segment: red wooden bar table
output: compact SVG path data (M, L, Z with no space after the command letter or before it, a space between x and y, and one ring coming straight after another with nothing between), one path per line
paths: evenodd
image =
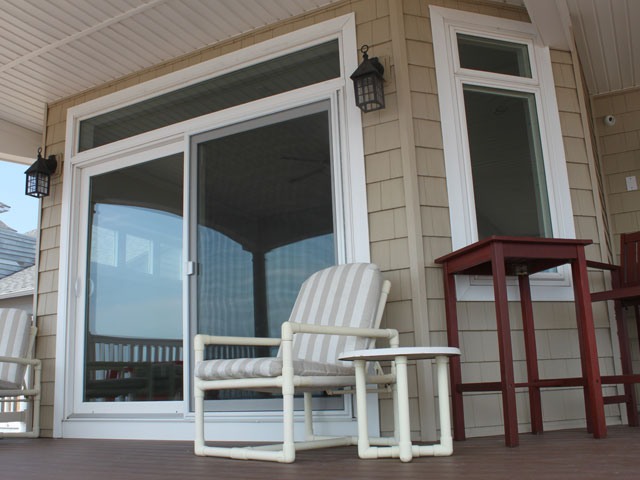
M606 428L603 399L584 247L592 242L590 240L492 236L434 260L443 265L445 302L449 347L460 347L457 318L455 275L491 275L493 279L501 378L500 382L462 383L460 357L451 358L450 366L454 439L465 440L463 399L463 392L482 391L500 391L502 396L506 446L517 446L519 442L515 391L516 387L528 387L532 433L542 433L542 415L540 387L582 386L584 390L585 407L588 431L596 438L606 438ZM539 379L534 324L530 290L529 275L562 265L567 263L571 264L581 361L582 378ZM514 377L506 276L517 276L519 286L527 369L527 381L515 384Z

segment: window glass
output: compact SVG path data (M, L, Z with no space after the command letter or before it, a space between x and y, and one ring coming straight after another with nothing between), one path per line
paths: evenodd
M333 233L321 235L280 247L266 254L266 274L269 281L267 285L267 302L268 336L273 337L280 337L282 320L288 318L291 313L301 285L312 273L335 263L334 239Z
M92 177L90 185L89 254L87 269L84 400L90 402L115 402L177 400L183 399L182 376L182 282L181 261L182 253L183 157L179 154L143 163Z
M80 122L79 151L83 151L196 117L331 79L340 76L339 46L337 39L329 42L286 55L226 74L97 116Z
M465 68L503 74L531 78L531 70L527 45L488 38L479 37L458 33L457 38L460 67Z
M334 229L329 112L316 106L302 108L201 135L194 138L197 155L197 251L199 268L197 278L197 333L254 337L280 337L282 323L288 319L303 281L314 272L336 263ZM258 357L276 354L267 348L210 346L205 354L209 359L223 356ZM207 399L224 400L234 398L251 399L268 395L234 391L207 391Z
M552 236L548 199L534 94L466 85L463 88L468 133L478 234L480 239L493 235L506 235L548 237Z

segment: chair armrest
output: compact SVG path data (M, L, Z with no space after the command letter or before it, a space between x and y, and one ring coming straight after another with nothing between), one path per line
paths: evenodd
M354 336L370 338L381 338L388 339L391 346L398 346L399 332L394 329L383 329L363 328L349 327L331 326L297 323L288 321L283 323L282 328L282 339L284 340L294 333L309 333L335 335Z
M201 334L197 334L194 338L194 360L196 364L204 360L204 349L206 345L228 345L251 346L279 346L281 343L281 339L277 338L261 337L245 337L223 336L217 336Z
M619 271L620 270L620 266L612 264L600 262L595 261L587 260L587 267L595 268L605 270L615 271Z
M203 349L205 345L232 345L255 346L279 346L282 340L278 338L260 337L245 337L223 336L217 336L201 334L197 334L194 338L194 350Z
M0 363L13 363L21 365L31 365L37 367L41 367L41 360L33 358L32 359L26 358L14 357L10 357L0 356Z

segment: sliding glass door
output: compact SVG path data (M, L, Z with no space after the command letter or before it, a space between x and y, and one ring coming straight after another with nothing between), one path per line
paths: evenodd
M331 134L328 101L278 113L198 135L192 139L192 178L198 189L193 196L195 228L191 246L197 257L197 273L193 281L193 291L197 293L192 312L193 332L221 335L279 337L282 322L287 320L302 282L312 273L336 262L333 208ZM210 347L209 356L263 356L276 353L263 349L240 347ZM238 398L238 392L211 392L210 399ZM241 397L247 399L261 396L256 394ZM248 408L248 401L240 408Z
M287 320L302 282L313 272L338 262L334 213L334 169L330 104L326 101L226 126L191 138L189 205L184 205L184 156L183 152L140 160L124 159L86 172L84 183L88 202L84 307L82 403L103 403L179 401L186 397L183 391L184 375L191 376L184 364L183 332L221 335L279 337L282 322ZM210 347L209 356L263 356L277 353L268 349ZM223 402L208 403L212 409L269 409L270 402ZM234 397L228 392L213 392L209 400L260 399L266 396L258 394ZM183 294L188 291L189 305L183 309ZM189 228L184 229L185 211L189 211ZM188 256L183 253L183 240L189 244ZM189 258L187 270L183 269L184 259Z

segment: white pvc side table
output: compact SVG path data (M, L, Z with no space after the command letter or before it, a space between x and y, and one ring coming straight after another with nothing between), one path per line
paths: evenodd
M452 347L397 347L344 352L338 359L352 361L355 367L358 434L358 453L360 458L399 458L404 462L410 462L413 457L428 456L449 456L453 452L450 416L448 370L449 356L460 355L460 349ZM412 445L410 434L410 426L407 369L407 362L408 360L435 359L438 390L438 403L440 422L440 444L422 446ZM366 376L365 367L367 361L393 361L396 369L396 388L394 394L396 437L383 439L376 443L385 446L372 446L368 435L366 401Z

